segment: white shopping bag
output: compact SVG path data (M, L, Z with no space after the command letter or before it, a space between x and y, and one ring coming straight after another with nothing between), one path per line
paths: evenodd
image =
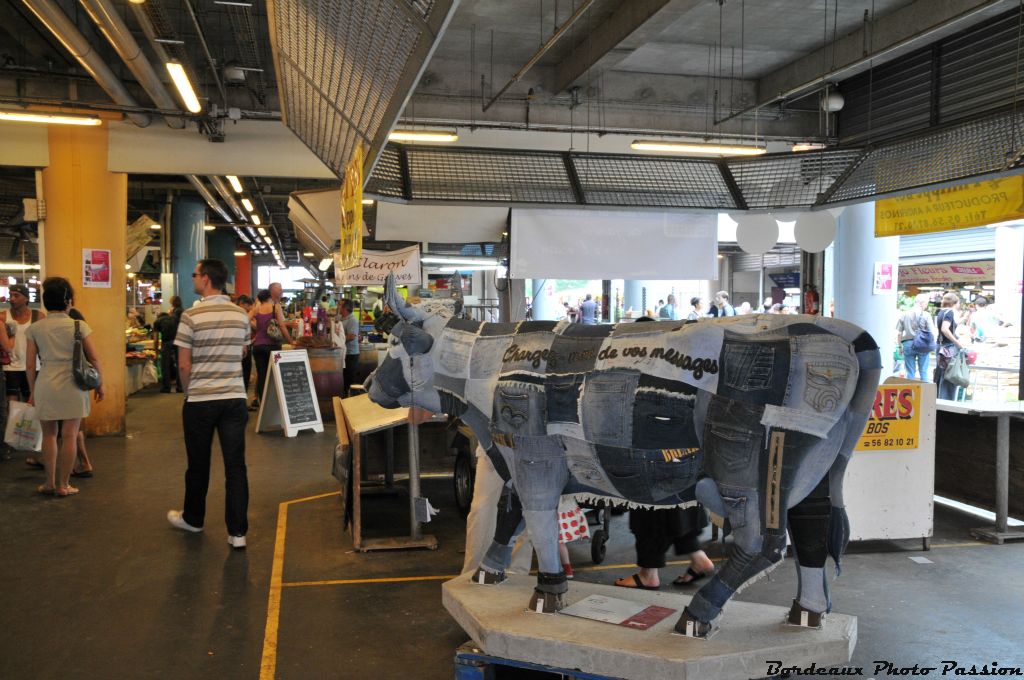
M41 450L42 442L42 434L41 423L36 417L34 406L21 402L8 402L9 412L4 439L5 443L17 450L37 452Z

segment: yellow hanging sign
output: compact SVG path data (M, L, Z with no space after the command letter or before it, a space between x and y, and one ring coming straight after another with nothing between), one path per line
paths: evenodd
M994 223L1024 218L1024 174L1010 177L971 183L953 187L875 201L875 235L879 237L937 232L983 226Z
M363 151L361 145L357 145L352 160L346 165L341 192L340 250L335 259L335 267L343 270L357 266L362 260L362 241L363 227L362 204L363 172Z

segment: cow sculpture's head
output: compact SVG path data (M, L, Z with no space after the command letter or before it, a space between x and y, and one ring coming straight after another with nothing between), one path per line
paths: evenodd
M434 372L433 353L450 315L438 311L428 312L423 308L410 305L399 296L393 275L389 275L385 284L384 304L394 317L390 333L387 355L363 384L372 401L386 408L417 406L436 413L441 411L440 396L433 384ZM455 314L461 313L462 306L461 281L452 286Z

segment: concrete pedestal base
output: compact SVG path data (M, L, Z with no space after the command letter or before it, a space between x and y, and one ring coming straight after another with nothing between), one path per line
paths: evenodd
M719 631L707 640L690 639L671 633L679 614L669 617L645 632L559 614L538 614L525 611L535 583L534 577L514 576L499 586L484 586L471 583L467 577L459 577L443 584L443 605L485 653L492 656L578 670L615 678L653 680L663 678L677 680L742 680L767 676L770 661L803 668L814 664L819 668L843 665L850 660L857 638L857 617L829 614L822 630L809 629L783 625L788 608L739 602L727 604ZM677 609L680 613L691 598L676 591L647 591L573 582L565 600L570 605L593 593Z

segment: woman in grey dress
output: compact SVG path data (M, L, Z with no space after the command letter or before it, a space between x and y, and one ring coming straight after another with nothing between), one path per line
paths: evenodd
M69 483L77 451L77 438L81 420L90 414L90 394L80 389L74 381L72 366L76 322L67 313L73 302L73 289L65 278L49 277L42 283L42 297L47 316L30 326L27 333L27 376L31 392L30 403L34 405L43 430L43 459L48 482L38 488L39 493L67 496L76 494L80 491ZM91 330L85 322L79 322L83 347L88 360L102 375L94 345L90 337ZM61 424L62 445L58 456L57 433L59 420ZM104 394L102 385L94 391L96 400L102 401ZM37 355L43 367L37 376L35 368Z

